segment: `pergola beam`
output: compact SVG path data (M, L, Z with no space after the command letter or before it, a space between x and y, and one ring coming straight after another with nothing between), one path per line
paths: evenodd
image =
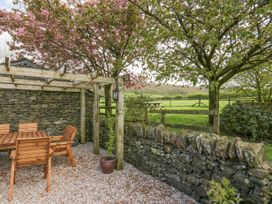
M12 84L21 85L34 86L51 87L71 88L83 88L90 89L91 87L90 85L82 83L77 85L74 85L73 82L63 81L52 81L49 83L46 81L41 80L25 79L18 79L18 78L13 81L12 79L8 77L0 76L0 85L1 83L6 84Z
M44 87L40 86L24 85L6 84L0 83L0 89L7 89L22 90L26 90L43 91L52 91L69 92L80 92L80 89L78 88L68 88L58 87Z
M10 67L9 72L6 68L5 65L0 65L0 74L10 75L19 76L35 77L40 78L48 79L48 78L60 80L80 81L83 81L87 83L115 83L113 78L107 77L101 77L103 76L96 77L90 74L76 74L68 73L62 74L64 73L54 71L46 70L35 69L31 68L19 67Z

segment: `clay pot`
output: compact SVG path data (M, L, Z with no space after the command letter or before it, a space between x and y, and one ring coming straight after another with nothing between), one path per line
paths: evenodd
M109 174L113 172L115 167L116 161L115 157L102 157L100 160L100 165L104 174Z

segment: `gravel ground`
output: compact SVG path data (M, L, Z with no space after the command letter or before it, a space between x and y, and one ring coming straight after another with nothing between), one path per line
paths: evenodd
M73 148L77 165L76 169L69 166L68 158L61 156L53 158L52 165L52 190L49 194L45 191L46 185L46 180L42 179L43 175L43 169L41 166L29 167L18 169L16 177L16 182L14 190L14 198L12 203L24 204L28 203L45 204L49 203L56 204L81 204L85 203L96 204L141 204L145 203L150 204L195 204L195 201L172 187L138 170L127 162L123 171L116 171L109 175L102 174L99 164L99 156L92 154L92 148L90 143L83 145L79 145ZM10 163L6 153L0 153L0 203L8 203L7 196L9 184L10 170ZM103 150L101 154L106 154Z

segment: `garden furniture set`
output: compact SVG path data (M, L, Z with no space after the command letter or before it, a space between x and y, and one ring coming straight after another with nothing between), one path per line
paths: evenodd
M66 126L64 132L62 136L48 136L46 132L38 130L38 123L23 123L19 125L18 132L14 133L10 133L10 125L8 124L0 125L0 150L8 150L11 161L11 168L10 185L9 189L8 198L11 201L13 198L13 187L15 183L16 169L20 167L35 165L44 165L44 178L47 179L47 192L50 192L51 188L51 159L53 155L66 155L69 157L71 166L75 167L76 165L72 151L71 146L75 137L77 131L76 127L70 125Z

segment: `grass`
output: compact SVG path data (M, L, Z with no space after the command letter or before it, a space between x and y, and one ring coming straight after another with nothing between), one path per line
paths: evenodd
M197 98L196 100L160 100L155 102L159 102L162 108L162 109L175 110L208 110L208 100L202 100L201 102L207 106L201 105L200 108L197 104L197 106L192 106L198 102ZM166 123L177 124L182 124L204 126L208 126L208 115L191 115L171 114L166 114ZM160 120L160 114L150 114L149 118L151 122L158 123ZM229 102L227 101L220 101L220 110L222 110Z
M266 144L265 147L265 157L268 161L272 161L272 144Z

